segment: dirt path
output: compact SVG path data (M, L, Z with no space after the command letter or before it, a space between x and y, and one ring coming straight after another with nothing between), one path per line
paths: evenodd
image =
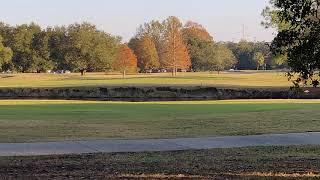
M25 143L0 143L0 156L26 156L49 155L72 154L95 153L133 152L160 151L193 150L202 149L227 148L245 147L256 146L276 146L299 145L320 145L320 133L314 132L316 133L302 133L280 134L257 135L251 136L238 136L216 137L194 138L164 139L125 140L104 140L82 141L63 141L59 142Z

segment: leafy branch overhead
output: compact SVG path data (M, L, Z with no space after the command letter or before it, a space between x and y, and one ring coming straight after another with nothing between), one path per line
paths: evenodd
M291 68L291 73L289 73L289 77L294 77L294 73L298 73L299 77L294 82L296 86L305 85L310 81L313 86L318 86L319 84L320 53L320 1L316 0L293 0L289 1L285 0L271 0L272 9L268 8L269 14L266 16L269 23L277 27L279 31L271 45L271 49L274 54L281 54L288 58L288 64ZM287 26L282 26L284 24Z

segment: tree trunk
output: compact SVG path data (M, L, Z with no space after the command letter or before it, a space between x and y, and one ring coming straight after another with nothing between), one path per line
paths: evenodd
M172 46L173 54L173 62L174 66L173 71L173 76L177 75L176 74L176 62L177 64L176 59L176 49L175 51L176 47L176 41L175 43L176 36L176 35L177 34L173 33L173 48ZM173 27L172 29L174 29Z
M126 70L123 70L122 74L123 76L124 79L126 75Z
M81 69L83 70L80 70L81 76L84 76L86 74L86 70L85 69Z

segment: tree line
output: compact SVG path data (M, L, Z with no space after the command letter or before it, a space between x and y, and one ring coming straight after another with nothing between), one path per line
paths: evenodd
M201 25L195 22L190 21L184 24L176 17L170 17L162 21L152 21L144 24L139 27L134 37L127 43L122 43L121 37L115 36L97 29L96 26L86 22L81 24L76 23L68 26L62 26L50 27L43 29L35 23L12 26L4 23L0 23L0 66L2 71L29 72L46 72L50 70L68 70L72 72L79 72L83 75L88 71L92 72L115 71L121 71L124 75L128 72L142 72L167 71L172 72L172 75L176 75L177 71L221 71L232 68L241 70L244 69L265 69L282 68L286 66L285 61L274 56L270 53L268 44L264 42L252 42L242 41L238 43L228 42L215 42L211 34Z
M20 25L13 27L3 23L0 23L0 34L3 46L10 49L12 52L10 56L7 49L7 58L1 58L0 61L3 70L12 70L18 72L46 72L47 70L58 69L62 69L81 72L83 74L87 71L102 71L111 68L113 60L117 52L117 48L120 43L120 38L98 30L95 26L88 23L78 24L73 24L65 28L65 26L43 29L38 25L34 23Z

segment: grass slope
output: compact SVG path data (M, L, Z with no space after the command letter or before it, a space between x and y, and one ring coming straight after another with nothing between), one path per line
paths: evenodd
M320 100L276 100L224 101L190 102L127 103L113 102L68 101L67 101L0 101L0 142L19 142L40 141L86 139L123 138L127 139L138 138L166 138L211 136L232 135L245 135L271 133L278 133L320 131L320 113L319 108L320 104Z

